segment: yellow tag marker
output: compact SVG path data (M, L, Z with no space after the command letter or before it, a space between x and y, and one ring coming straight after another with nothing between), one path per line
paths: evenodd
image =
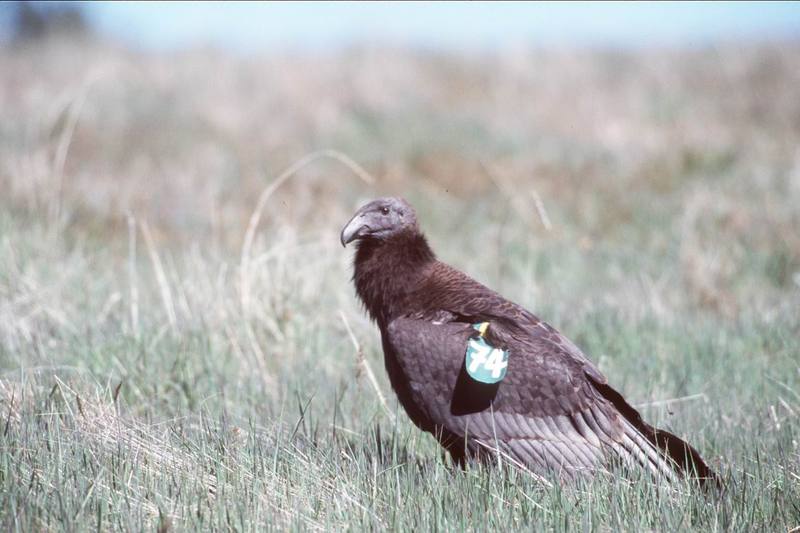
M484 322L477 324L477 328L476 328L479 332L479 333L482 338L485 334L489 326L489 322Z

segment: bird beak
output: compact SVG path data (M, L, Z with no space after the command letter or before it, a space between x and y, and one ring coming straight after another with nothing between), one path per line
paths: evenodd
M349 243L363 236L369 228L364 222L364 213L357 213L345 226L342 230L340 237L341 244L344 248Z

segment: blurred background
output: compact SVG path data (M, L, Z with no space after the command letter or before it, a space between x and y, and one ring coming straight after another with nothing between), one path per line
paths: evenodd
M311 403L323 430L332 424L360 435L388 416L364 373L365 360L393 409L376 331L357 304L351 284L351 252L338 244L338 231L362 201L384 194L403 194L414 206L438 256L536 312L576 341L633 403L647 403L646 418L685 436L720 468L742 469L755 454L788 453L796 467L799 447L791 429L800 411L800 103L800 4L793 2L603 3L120 3L2 2L0 17L0 411L11 423L12 449L51 450L47 435L62 423L73 429L71 447L112 454L104 432L120 414L152 459L127 489L102 489L112 499L132 486L159 492L165 455L201 480L208 457L190 450L231 429L281 420L288 405ZM339 527L357 527L358 504L393 509L394 499L366 502L372 481L355 473L319 486L334 457L309 454L303 463L311 475L270 478L274 486L306 486L305 493L270 491L268 499L291 518L335 490L357 495L343 515L318 504ZM81 461L37 465L20 452L4 479L10 493L26 485L34 468L53 483L84 474ZM42 429L55 382L81 397L83 417L61 418ZM191 497L160 492L166 512L192 529ZM761 502L781 508L781 466L764 470ZM53 497L46 491L24 495L28 517L52 517ZM232 472L257 455L253 447L277 434L270 428L249 427L257 435L231 463ZM794 528L792 519L748 523L751 529ZM414 453L436 458L435 444L422 438ZM83 496L67 503L66 517L81 516ZM399 514L410 528L419 515L412 505ZM643 524L644 529L680 528L668 521ZM130 528L150 527L153 511ZM210 512L223 521L224 499ZM748 517L778 517L763 509ZM690 398L665 407L661 399ZM354 350L346 321L362 350ZM245 474L229 482L250 486ZM402 415L397 422L416 437Z
M314 161L280 187L263 216L274 227L323 231L332 247L334 227L363 199L380 194L404 194L417 203L449 254L472 246L453 236L471 234L476 219L503 253L524 232L538 237L524 246L541 246L553 239L587 248L604 244L671 255L696 304L731 314L746 300L734 294L752 284L796 290L800 242L797 230L798 161L800 8L794 3L446 3L426 5L415 3L113 3L5 2L0 7L0 124L0 180L7 209L35 209L63 229L80 228L108 235L132 214L149 222L158 239L212 243L230 251L239 247L259 193L295 160L329 148L349 158L375 181L370 187L339 161ZM505 261L485 258L495 266L476 264L475 268L503 270ZM749 267L759 273L757 279L741 275ZM758 301L766 295L762 288L751 287ZM485 273L503 284L498 270Z

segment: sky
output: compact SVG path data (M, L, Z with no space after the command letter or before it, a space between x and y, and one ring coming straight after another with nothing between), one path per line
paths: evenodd
M365 3L358 2L198 3L115 2L89 3L83 6L97 29L104 34L143 49L178 49L201 45L212 45L243 52L277 49L323 49L357 43L383 43L430 48L496 48L523 44L542 45L636 47L649 46L693 46L722 41L762 40L800 38L800 2L599 3L591 2L528 3L518 2L442 2L438 3L406 2Z

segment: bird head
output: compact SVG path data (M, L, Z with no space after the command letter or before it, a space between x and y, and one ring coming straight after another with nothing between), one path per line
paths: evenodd
M402 198L394 197L387 197L373 200L360 208L342 230L340 238L343 246L355 240L386 240L407 230L417 228L417 221L415 212L411 205Z

